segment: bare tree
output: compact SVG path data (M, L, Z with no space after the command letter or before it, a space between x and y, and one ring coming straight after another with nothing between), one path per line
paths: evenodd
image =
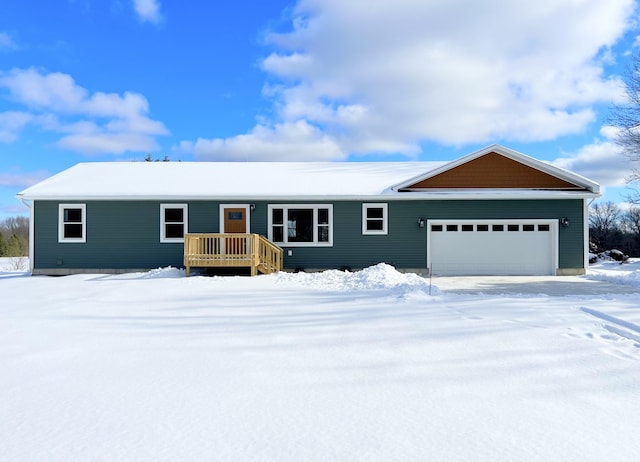
M625 97L625 103L616 104L612 106L608 122L619 130L615 141L617 145L621 147L623 154L635 165L640 165L640 55L634 55L631 62L623 76L625 86L623 90ZM634 167L627 178L629 184L640 183L640 167ZM632 192L628 195L627 200L632 203L640 204L640 190L631 188Z
M601 204L595 203L591 208L589 216L590 231L592 239L600 249L606 249L609 245L609 238L614 232L619 230L618 224L621 212L617 204L609 201Z
M626 211L626 212L622 214L621 221L625 232L636 235L640 238L640 207L633 206Z
M630 254L633 253L637 255L640 248L640 207L632 206L622 216L621 221L624 231L627 235L630 242Z

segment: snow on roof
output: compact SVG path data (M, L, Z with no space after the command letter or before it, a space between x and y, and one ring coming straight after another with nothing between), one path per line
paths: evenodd
M200 199L249 200L263 199L278 200L308 200L334 198L351 199L367 198L440 199L475 198L485 199L583 197L599 197L599 185L584 177L498 145L493 145L451 162L131 162L81 163L28 188L16 195L20 199L69 200L113 199L118 200L196 200ZM465 189L429 190L399 193L398 189L415 181L447 170L489 152L495 152L565 180L584 187L584 191L517 189Z
M289 198L318 196L355 197L385 195L391 186L416 175L441 166L445 162L285 162L95 162L78 164L26 189L19 193L18 197L26 199L136 199L155 198L192 199L217 197L224 198Z

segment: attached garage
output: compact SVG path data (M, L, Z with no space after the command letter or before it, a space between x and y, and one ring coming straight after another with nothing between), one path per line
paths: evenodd
M429 220L428 225L427 261L433 275L555 275L558 264L558 220Z

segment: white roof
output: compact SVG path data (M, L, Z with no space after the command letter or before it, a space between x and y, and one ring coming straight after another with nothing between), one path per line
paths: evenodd
M483 199L585 197L598 197L600 185L583 177L497 145L493 145L452 162L143 162L131 162L81 163L30 187L17 194L17 198L31 200L203 200L219 199L228 201L285 200L374 199L378 197L385 199L455 199L460 198ZM446 170L492 150L584 187L582 191L558 191L523 189L453 189L398 192L401 186Z
M273 162L114 162L97 163L81 163L24 190L17 195L25 199L53 199L57 200L76 199L159 199L248 198L255 200L261 198L286 198L327 196L346 197L360 197L382 195L394 184L442 165L442 162L351 162L345 163L289 162L285 163Z

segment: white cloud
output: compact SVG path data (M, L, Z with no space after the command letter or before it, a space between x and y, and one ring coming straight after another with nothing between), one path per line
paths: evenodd
M194 143L182 142L179 148L184 152L193 152L198 160L235 161L294 161L305 160L328 161L342 159L345 155L335 141L314 127L303 121L291 123L278 124L273 127L258 125L248 134L225 139L206 139L200 138Z
M7 50L16 50L18 47L17 43L16 43L8 33L4 32L0 32L0 51Z
M303 121L318 128L348 153L391 152L415 154L420 143L430 141L451 145L512 141L541 141L583 132L596 119L594 106L618 100L621 96L621 82L604 74L604 64L612 61L610 49L631 26L635 5L634 0L539 0L524 7L522 2L455 0L398 0L391 2L371 2L367 0L300 0L293 10L290 32L268 34L266 42L275 48L260 64L270 78L264 94L274 102L275 116L271 123L289 124ZM255 135L255 129L242 137L246 144Z
M5 187L24 187L29 186L43 180L51 175L51 173L46 171L34 171L36 172L18 173L0 173L0 186Z
M14 141L18 138L19 134L23 127L33 119L32 115L26 112L16 111L8 111L0 113L0 142L6 143L10 143Z
M130 133L98 133L78 133L62 137L57 144L63 148L89 154L98 154L103 153L122 154L128 151L139 151L146 152L156 150L158 147L157 143L151 138L142 134Z
M134 8L136 13L138 17L141 22L150 22L156 24L160 22L161 18L160 9L160 5L158 0L133 0Z
M162 122L148 118L149 106L145 97L136 93L126 92L122 95L111 93L98 92L92 93L77 84L70 75L61 73L45 73L31 69L14 69L8 72L0 73L0 88L7 88L10 100L20 105L26 106L31 112L12 111L13 127L0 116L0 141L10 142L15 140L19 129L28 122L33 122L43 129L67 134L57 142L60 147L88 154L106 153L119 154L128 151L151 150L158 147L154 137L169 134Z
M629 175L633 167L631 163L623 154L620 147L614 141L615 129L611 127L603 127L601 131L602 139L597 139L591 144L584 146L574 153L567 153L552 162L558 166L573 171L589 178L608 188L626 186L626 179Z

